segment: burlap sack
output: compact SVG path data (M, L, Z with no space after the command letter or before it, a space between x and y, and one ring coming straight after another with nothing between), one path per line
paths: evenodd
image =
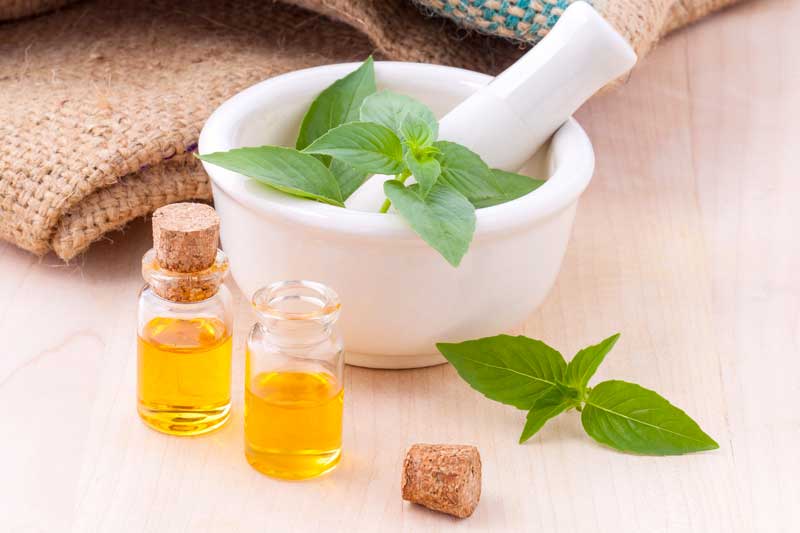
M235 0L222 4L212 0L198 2L107 0L72 4L49 15L0 24L0 237L40 255L52 249L66 261L87 248L91 242L166 203L189 199L210 200L208 180L191 154L204 119L222 100L251 84L282 72L325 63L362 59L371 53L384 58L441 63L495 73L524 52L515 42L469 34L444 18L426 16L408 0L291 0L306 9L274 2ZM644 54L663 33L736 0L594 0L595 6ZM476 29L534 43L557 18L560 0L481 1L488 7L536 10L550 4L551 15L534 32L506 35L500 31L516 13L496 11L490 17L505 17L502 25L492 26L458 16L444 5L481 3L477 0L423 0L426 7ZM0 17L20 16L63 3L56 0L0 1Z

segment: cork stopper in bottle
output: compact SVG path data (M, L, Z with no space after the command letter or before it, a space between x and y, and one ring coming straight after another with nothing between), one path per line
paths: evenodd
M401 488L403 499L426 507L438 511L462 518L470 516L477 506L481 493L481 461L477 447L465 445L414 444L407 452L403 465Z
M208 205L197 203L174 203L155 210L152 220L153 237L157 260L161 268L177 272L188 273L201 271L212 266L216 258L219 236L219 218L214 209Z

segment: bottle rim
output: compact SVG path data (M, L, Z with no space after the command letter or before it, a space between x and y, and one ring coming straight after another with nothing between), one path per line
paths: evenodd
M319 282L307 280L285 280L272 283L256 291L251 299L251 303L256 313L267 319L297 321L312 321L330 323L336 320L341 308L341 304L338 294L328 286Z

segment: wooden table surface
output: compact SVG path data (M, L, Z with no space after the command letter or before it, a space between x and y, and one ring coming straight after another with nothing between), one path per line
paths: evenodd
M6 346L0 358L0 532L324 531L798 531L800 516L800 236L800 1L757 0L730 10L669 38L636 68L625 87L593 99L577 114L596 146L597 172L579 207L572 240L555 288L524 328L526 334L548 341L567 355L618 330L623 336L597 377L629 379L656 390L687 411L721 444L720 450L691 456L660 458L625 455L601 447L584 435L575 412L557 419L526 445L516 444L525 413L486 400L461 381L450 366L408 371L346 370L344 459L337 471L316 481L293 483L272 480L251 469L243 458L242 379L234 379L234 416L223 430L200 438L171 438L144 428L135 415L135 319L140 257L149 245L149 225L138 222L66 267L52 257L37 259L8 245L0 245L0 335ZM400 501L399 476L404 449L413 442L475 443L483 456L483 496L475 515L461 521ZM243 373L242 341L253 319L239 295L233 375Z

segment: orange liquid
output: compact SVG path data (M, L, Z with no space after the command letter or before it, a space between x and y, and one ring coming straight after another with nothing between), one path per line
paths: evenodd
M214 318L180 319L159 317L148 322L138 340L138 413L146 424L156 430L173 435L196 435L218 428L228 420L230 408L231 359L232 343L230 334L222 321Z
M343 400L343 388L331 375L323 373L281 372L264 372L256 375L246 384L245 399L245 420L246 456L249 463L259 471L271 476L287 479L302 479L317 476L334 468L339 461L341 449Z

